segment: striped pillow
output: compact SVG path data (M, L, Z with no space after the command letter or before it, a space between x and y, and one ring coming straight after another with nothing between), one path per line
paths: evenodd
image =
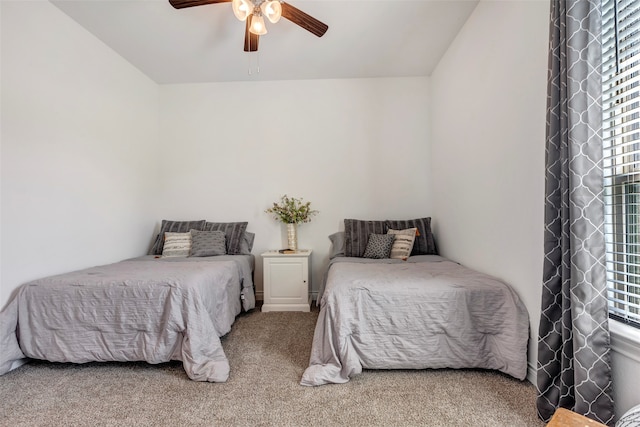
M165 235L162 256L163 258L170 257L187 257L190 253L192 241L191 232L184 233L170 232L166 232Z
M160 230L149 253L151 255L159 255L163 253L164 237L166 232L189 232L191 229L202 230L205 224L205 220L187 221L162 220Z
M248 222L231 222L227 223L211 222L205 222L204 226L202 230L207 231L224 231L226 238L226 253L230 255L242 254L241 246L242 240L248 224Z
M363 257L368 241L370 234L386 234L388 228L385 221L358 220L356 219L344 219L345 231L345 237L344 256L349 257Z
M393 234L395 238L389 258L398 259L406 260L410 255L413 248L417 230L417 228L410 228L402 230L397 230L389 229L387 234Z
M387 220L388 229L400 230L414 227L418 229L411 255L424 255L437 254L437 251L434 237L431 230L431 218L429 217L407 220Z

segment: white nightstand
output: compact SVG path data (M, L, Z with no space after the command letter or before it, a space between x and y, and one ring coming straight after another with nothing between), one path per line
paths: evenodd
M310 301L309 290L310 280L309 275L311 250L299 250L294 254L282 254L277 251L268 251L261 254L263 261L263 280L264 302L262 308L262 312L275 311L310 311Z

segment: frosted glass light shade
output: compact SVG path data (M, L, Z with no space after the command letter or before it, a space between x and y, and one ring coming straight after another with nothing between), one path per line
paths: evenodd
M235 16L241 21L245 21L249 15L253 12L253 7L252 3L248 0L232 0L232 8Z
M266 1L261 4L261 9L264 16L266 16L269 21L273 23L277 23L282 15L282 7L280 1L276 0Z
M267 30L262 16L253 14L250 19L251 19L251 23L249 31L254 34L259 35L263 35L267 33Z

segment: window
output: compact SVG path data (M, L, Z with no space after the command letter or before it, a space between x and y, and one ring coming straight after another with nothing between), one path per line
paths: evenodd
M603 62L602 71L603 93L603 123L605 223L606 262L609 308L610 317L640 328L640 3L636 0L602 0L602 28Z

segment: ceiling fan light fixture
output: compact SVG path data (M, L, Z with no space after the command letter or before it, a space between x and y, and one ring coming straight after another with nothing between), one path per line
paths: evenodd
M260 6L262 12L264 16L266 16L268 20L272 23L277 23L282 15L282 6L279 0L270 0L268 1L264 1Z
M250 16L253 11L254 7L252 3L248 0L232 0L232 7L234 14L239 21L244 21Z
M250 26L249 31L254 34L259 35L263 35L267 34L267 31L263 17L261 15L254 13L251 17Z
M287 20L318 37L322 37L328 29L328 25L309 15L283 0L168 0L173 8L180 9L211 4L221 4L232 3L232 10L237 19L244 22L244 52L254 52L258 50L260 35L268 34L265 24L265 17L272 23L276 23L283 17Z

